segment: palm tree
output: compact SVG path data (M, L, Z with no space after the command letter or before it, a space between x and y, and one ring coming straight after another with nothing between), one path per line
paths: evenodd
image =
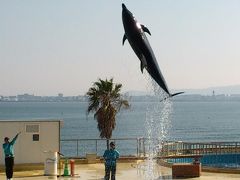
M109 79L111 80L105 80L100 79L96 82L93 85L88 91L86 94L88 98L89 103L87 111L87 113L93 112L94 114L94 119L96 119L98 123L98 128L100 132L100 137L102 138L106 138L107 140L107 147L109 150L109 140L112 136L112 131L114 130L116 123L116 115L120 110L122 108L129 108L129 104L127 100L123 99L122 95L120 93L122 85L123 84L114 84L113 82L113 78Z

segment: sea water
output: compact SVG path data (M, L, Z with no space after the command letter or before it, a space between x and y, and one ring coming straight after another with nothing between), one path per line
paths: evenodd
M240 141L240 110L240 101L213 101L209 102L199 101L175 101L173 97L172 101L171 126L166 140L195 142ZM92 114L90 114L87 118L86 113L88 102L0 102L0 120L22 120L45 119L62 119L64 124L61 130L61 139L94 138L99 138L99 133L97 127L97 123ZM143 137L147 134L143 130L145 125L146 117L146 108L157 103L158 102L150 102L147 98L140 102L130 102L131 108L128 110L121 111L117 116L116 127L113 133L113 138L132 137Z

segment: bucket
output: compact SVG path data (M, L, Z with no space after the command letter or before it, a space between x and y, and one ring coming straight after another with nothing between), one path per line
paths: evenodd
M45 151L47 152L44 152L46 156L45 158L44 169L44 175L49 176L56 176L57 174L57 154L58 156L57 152L49 151Z

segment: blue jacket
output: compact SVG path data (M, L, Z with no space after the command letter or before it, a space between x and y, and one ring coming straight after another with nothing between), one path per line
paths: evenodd
M4 143L2 147L3 147L4 151L5 157L14 157L14 153L13 146L15 143L17 139L18 135L18 133L13 139L12 141L8 143Z
M109 149L111 150L105 150L103 157L104 157L105 161L105 165L108 166L116 166L116 161L119 157L119 153L118 151L114 149Z

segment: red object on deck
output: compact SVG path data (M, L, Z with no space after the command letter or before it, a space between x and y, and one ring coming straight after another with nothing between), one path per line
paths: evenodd
M72 158L70 161L70 168L71 174L69 175L74 176L75 166L75 162Z

